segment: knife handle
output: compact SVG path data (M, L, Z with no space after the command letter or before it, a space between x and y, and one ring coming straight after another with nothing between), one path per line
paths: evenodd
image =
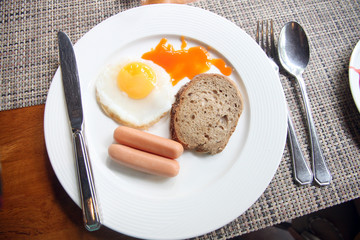
M91 166L87 149L82 131L75 131L73 134L73 138L74 144L78 175L80 191L83 216L84 223L87 230L92 231L98 230L101 226L101 222L99 214L99 210L96 196L94 183Z

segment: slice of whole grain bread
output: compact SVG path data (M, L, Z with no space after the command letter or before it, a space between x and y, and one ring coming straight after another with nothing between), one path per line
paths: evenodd
M176 99L172 107L170 117L170 130L173 139L181 143L185 149L193 149L199 152L204 152L214 154L221 152L225 147L235 129L243 109L243 102L242 97L237 87L233 81L223 75L217 74L199 74L193 78L190 82L183 86L176 95Z

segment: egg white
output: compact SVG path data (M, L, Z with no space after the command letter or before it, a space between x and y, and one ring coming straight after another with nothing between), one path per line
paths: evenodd
M96 81L96 97L99 104L107 115L119 123L141 129L146 129L155 123L170 110L175 98L175 94L176 92L171 82L170 77L165 70L151 61L136 58L134 59L124 59L111 62L101 70ZM132 99L124 92L119 89L117 85L117 76L120 70L126 65L132 62L141 62L148 65L155 72L157 81L155 86L149 95L142 99Z

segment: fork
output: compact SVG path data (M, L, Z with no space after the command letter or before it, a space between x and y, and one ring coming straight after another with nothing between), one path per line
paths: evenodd
M288 136L290 144L294 175L295 181L302 185L310 184L313 180L313 175L311 171L306 162L303 154L298 140L296 134L292 120L290 114L288 106L287 107L287 112ZM256 41L264 51L268 57L275 71L279 74L279 68L276 62L276 49L274 37L273 20L270 20L270 34L269 31L268 21L266 21L266 25L264 25L264 20L263 20L260 27L260 21L257 21ZM265 30L265 40L264 37L264 28ZM268 39L270 35L270 40Z

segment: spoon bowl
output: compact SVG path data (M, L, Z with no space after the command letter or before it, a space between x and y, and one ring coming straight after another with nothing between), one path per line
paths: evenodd
M279 60L284 69L294 76L300 87L301 92L307 117L307 122L311 145L311 152L313 172L315 181L321 186L330 184L331 176L324 159L312 116L310 106L310 102L306 90L306 86L302 76L302 74L309 62L310 57L310 53L308 40L304 30L297 22L289 22L282 29L279 37L278 48L278 52Z
M283 28L280 34L279 39L278 54L279 52L279 59L284 69L294 76L302 74L307 66L309 62L310 58L310 52L308 40L306 34L304 30L298 23L294 22L288 22Z

